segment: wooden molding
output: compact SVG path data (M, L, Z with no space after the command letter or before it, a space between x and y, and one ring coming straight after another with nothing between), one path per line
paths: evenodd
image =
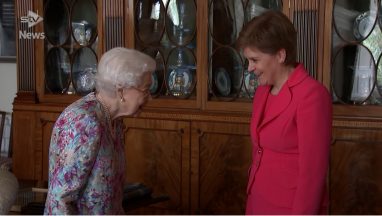
M351 128L368 129L382 129L382 121L362 121L344 120L333 120L333 127Z

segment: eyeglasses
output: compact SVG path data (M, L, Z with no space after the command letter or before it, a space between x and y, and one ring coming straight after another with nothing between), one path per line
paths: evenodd
M146 95L150 95L150 89L147 88L143 89L142 89L135 87L131 86L133 87L129 87L136 90L144 94L144 95L148 94Z

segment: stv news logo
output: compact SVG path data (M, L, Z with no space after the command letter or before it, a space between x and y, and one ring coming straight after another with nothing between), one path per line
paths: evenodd
M30 28L34 26L43 21L43 19L42 17L38 15L38 10L37 13L36 13L32 11L28 11L28 15L27 16L23 16L19 19L21 19L21 23L28 23L28 28ZM27 32L26 30L22 31L20 29L19 34L19 39L45 39L45 33L43 32Z

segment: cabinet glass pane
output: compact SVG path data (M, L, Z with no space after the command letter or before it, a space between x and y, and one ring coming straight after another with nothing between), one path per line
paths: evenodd
M380 0L367 0L363 1L351 0L336 0L334 3L333 17L332 60L332 71L331 71L333 95L333 101L336 102L350 104L382 104L381 85L382 87L382 72L378 65L382 50L382 36L380 23L382 18L382 13L378 12L378 8L381 3Z
M167 61L168 63L167 78L166 76L167 84L167 89L169 90L170 94L176 97L182 98L186 98L190 96L193 92L195 86L196 80L195 74L196 66L195 59L191 50L187 48L181 47L179 48L174 48L170 53Z
M336 0L334 7L333 15L334 19L334 25L338 34L343 40L350 41L360 41L364 39L369 35L373 28L376 21L377 11L378 6L376 0L361 0L363 1L355 0Z
M87 45L96 37L97 33L97 28L96 30L97 22L97 10L95 5L87 0L79 0L75 2L71 16L72 33L75 41L81 45Z
M261 0L248 0L247 3L245 10L246 10L245 16L245 20L248 22L249 21L253 18L268 10L282 10L282 1L280 0L265 0L267 1Z
M195 23L196 21L196 7L193 1L188 1L170 0L168 4L167 10L166 25L167 33L170 40L174 43L178 45L184 45L190 42L193 38L195 33L196 27Z
M135 11L135 15L136 48L142 50L157 60L157 69L153 74L153 84L150 90L153 97L161 98L162 97L170 97L176 99L196 99L196 93L195 87L196 79L196 60L195 56L196 50L196 4L194 0L140 0L136 2Z
M92 91L94 84L93 76L96 72L97 64L97 57L96 52L98 43L97 28L97 8L95 0L44 0L45 15L44 20L44 28L47 36L45 42L45 52L47 56L45 64L45 93L50 94L77 94L82 95Z
M89 48L85 47L76 51L73 62L72 71L72 79L74 86L75 92L82 95L89 93L94 90L95 84L94 79L94 75L97 71L97 57L93 50Z
M379 58L378 62L377 71L377 78L376 89L381 97L382 95L382 54ZM379 100L381 100L380 98Z
M164 76L165 74L165 69L164 56L159 49L152 48L148 48L142 51L147 54L156 60L156 69L152 74L152 83L150 87L150 92L152 96L152 97L156 97L160 95L160 94L164 94L164 86L165 80Z
M209 15L209 26L212 37L217 43L227 45L233 44L236 40L243 26L244 20L244 8L243 4L241 0L214 0L210 2Z
M243 56L235 48L235 43L243 26L253 18L268 10L282 10L282 0L209 0L209 70L208 74L209 92L209 100L231 101L240 100L250 102L258 85L257 77L252 71L248 71L246 62Z
M68 38L69 34L69 9L65 1L61 0L50 0L46 2L46 7L44 17L44 28L47 39L52 45L61 45L65 43Z
M136 30L138 38L145 44L152 44L159 43L161 39L164 29L164 21L165 9L162 1L158 0L138 0L136 7Z
M375 65L373 57L370 51L365 47L361 45L348 45L339 50L339 51L335 57L333 65L333 71L338 72L332 74L332 84L334 93L337 99L341 101L341 102L361 104L366 102L372 92L372 90L375 80Z
M50 93L61 93L65 92L69 84L70 78L70 65L69 56L67 52L62 48L52 48L47 54L45 68L46 68L45 73L45 77L46 87Z
M221 47L216 49L212 56L210 65L212 66L209 82L210 90L215 97L232 99L237 97L241 90L243 77L243 63L241 57L237 51L230 47Z

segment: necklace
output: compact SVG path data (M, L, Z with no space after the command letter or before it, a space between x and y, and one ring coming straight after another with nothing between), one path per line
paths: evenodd
M101 97L97 94L95 94L95 97L97 101L101 104L101 107L105 115L107 123L107 125L111 133L113 140L115 137L115 132L114 127L112 123L110 108L105 104Z

